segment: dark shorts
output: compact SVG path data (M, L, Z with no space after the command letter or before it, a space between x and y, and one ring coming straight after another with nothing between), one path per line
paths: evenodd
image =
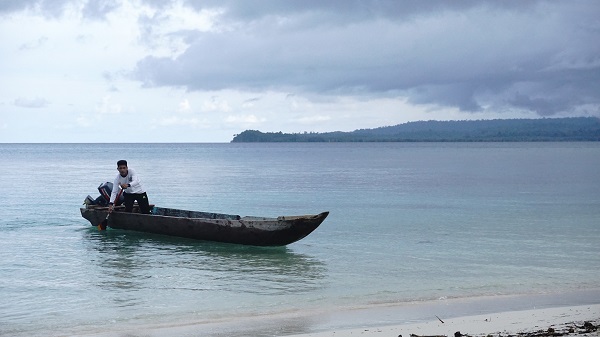
M134 201L137 201L140 209L140 213L145 214L150 214L150 208L148 198L146 192L142 193L123 193L124 197L125 212L132 212Z

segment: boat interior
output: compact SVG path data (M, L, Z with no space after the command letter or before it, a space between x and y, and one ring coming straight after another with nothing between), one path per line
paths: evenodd
M170 216L175 217L193 218L216 219L222 219L239 220L242 218L238 215L233 215L217 213L208 212L194 211L185 210L169 208L157 207L152 207L152 215Z

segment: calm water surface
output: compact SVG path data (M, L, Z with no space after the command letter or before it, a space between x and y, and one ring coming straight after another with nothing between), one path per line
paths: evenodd
M376 143L362 144L0 144L0 335L62 335L117 331L122 327L217 322L234 317L260 317L276 314L483 296L557 293L600 288L600 143L497 143L471 144L437 143L426 144ZM85 195L98 196L96 186L115 177L117 160L124 158L138 171L153 203L161 206L247 215L268 216L307 214L330 211L330 217L308 237L287 247L263 248L204 242L116 230L99 232L78 214Z

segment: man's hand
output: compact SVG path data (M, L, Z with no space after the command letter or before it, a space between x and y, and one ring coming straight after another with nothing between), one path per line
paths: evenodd
M114 208L114 204L110 204L108 208L108 212L111 213L112 213L112 212Z
M122 187L120 188L125 189L126 189L130 186L127 186L130 184L124 183L119 185Z

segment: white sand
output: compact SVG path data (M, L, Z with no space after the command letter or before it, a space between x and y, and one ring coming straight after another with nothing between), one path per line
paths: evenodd
M521 332L546 331L550 328L565 334L570 326L582 326L584 321L589 321L596 325L600 325L600 293L595 290L586 292L545 295L513 296L497 296L384 305L333 311L328 310L305 312L293 312L254 316L228 317L222 320L193 321L150 324L108 324L100 330L90 331L86 328L61 335L69 335L103 337L151 337L174 336L190 337L194 336L215 337L219 336L236 337L248 336L325 337L366 336L389 337L411 337L411 334L419 336L443 336L454 337L457 330L464 335L475 337L516 335ZM588 302L589 304L570 305L571 301ZM584 336L600 336L599 332L585 333ZM575 329L574 336L581 336L583 330ZM444 322L437 320L436 315Z
M504 335L509 333L514 334L521 332L532 332L541 330L545 331L551 327L557 330L568 323L577 322L580 326L585 321L597 322L600 318L600 304L591 305L515 311L485 315L471 316L448 319L441 318L444 323L438 320L421 323L387 326L374 326L345 330L341 330L295 335L293 337L320 337L333 336L337 337L350 336L399 336L408 337L412 334L423 336L445 335L451 337L458 331L463 334L470 335L492 335L497 336L500 332ZM587 335L599 336L600 332L595 332Z

